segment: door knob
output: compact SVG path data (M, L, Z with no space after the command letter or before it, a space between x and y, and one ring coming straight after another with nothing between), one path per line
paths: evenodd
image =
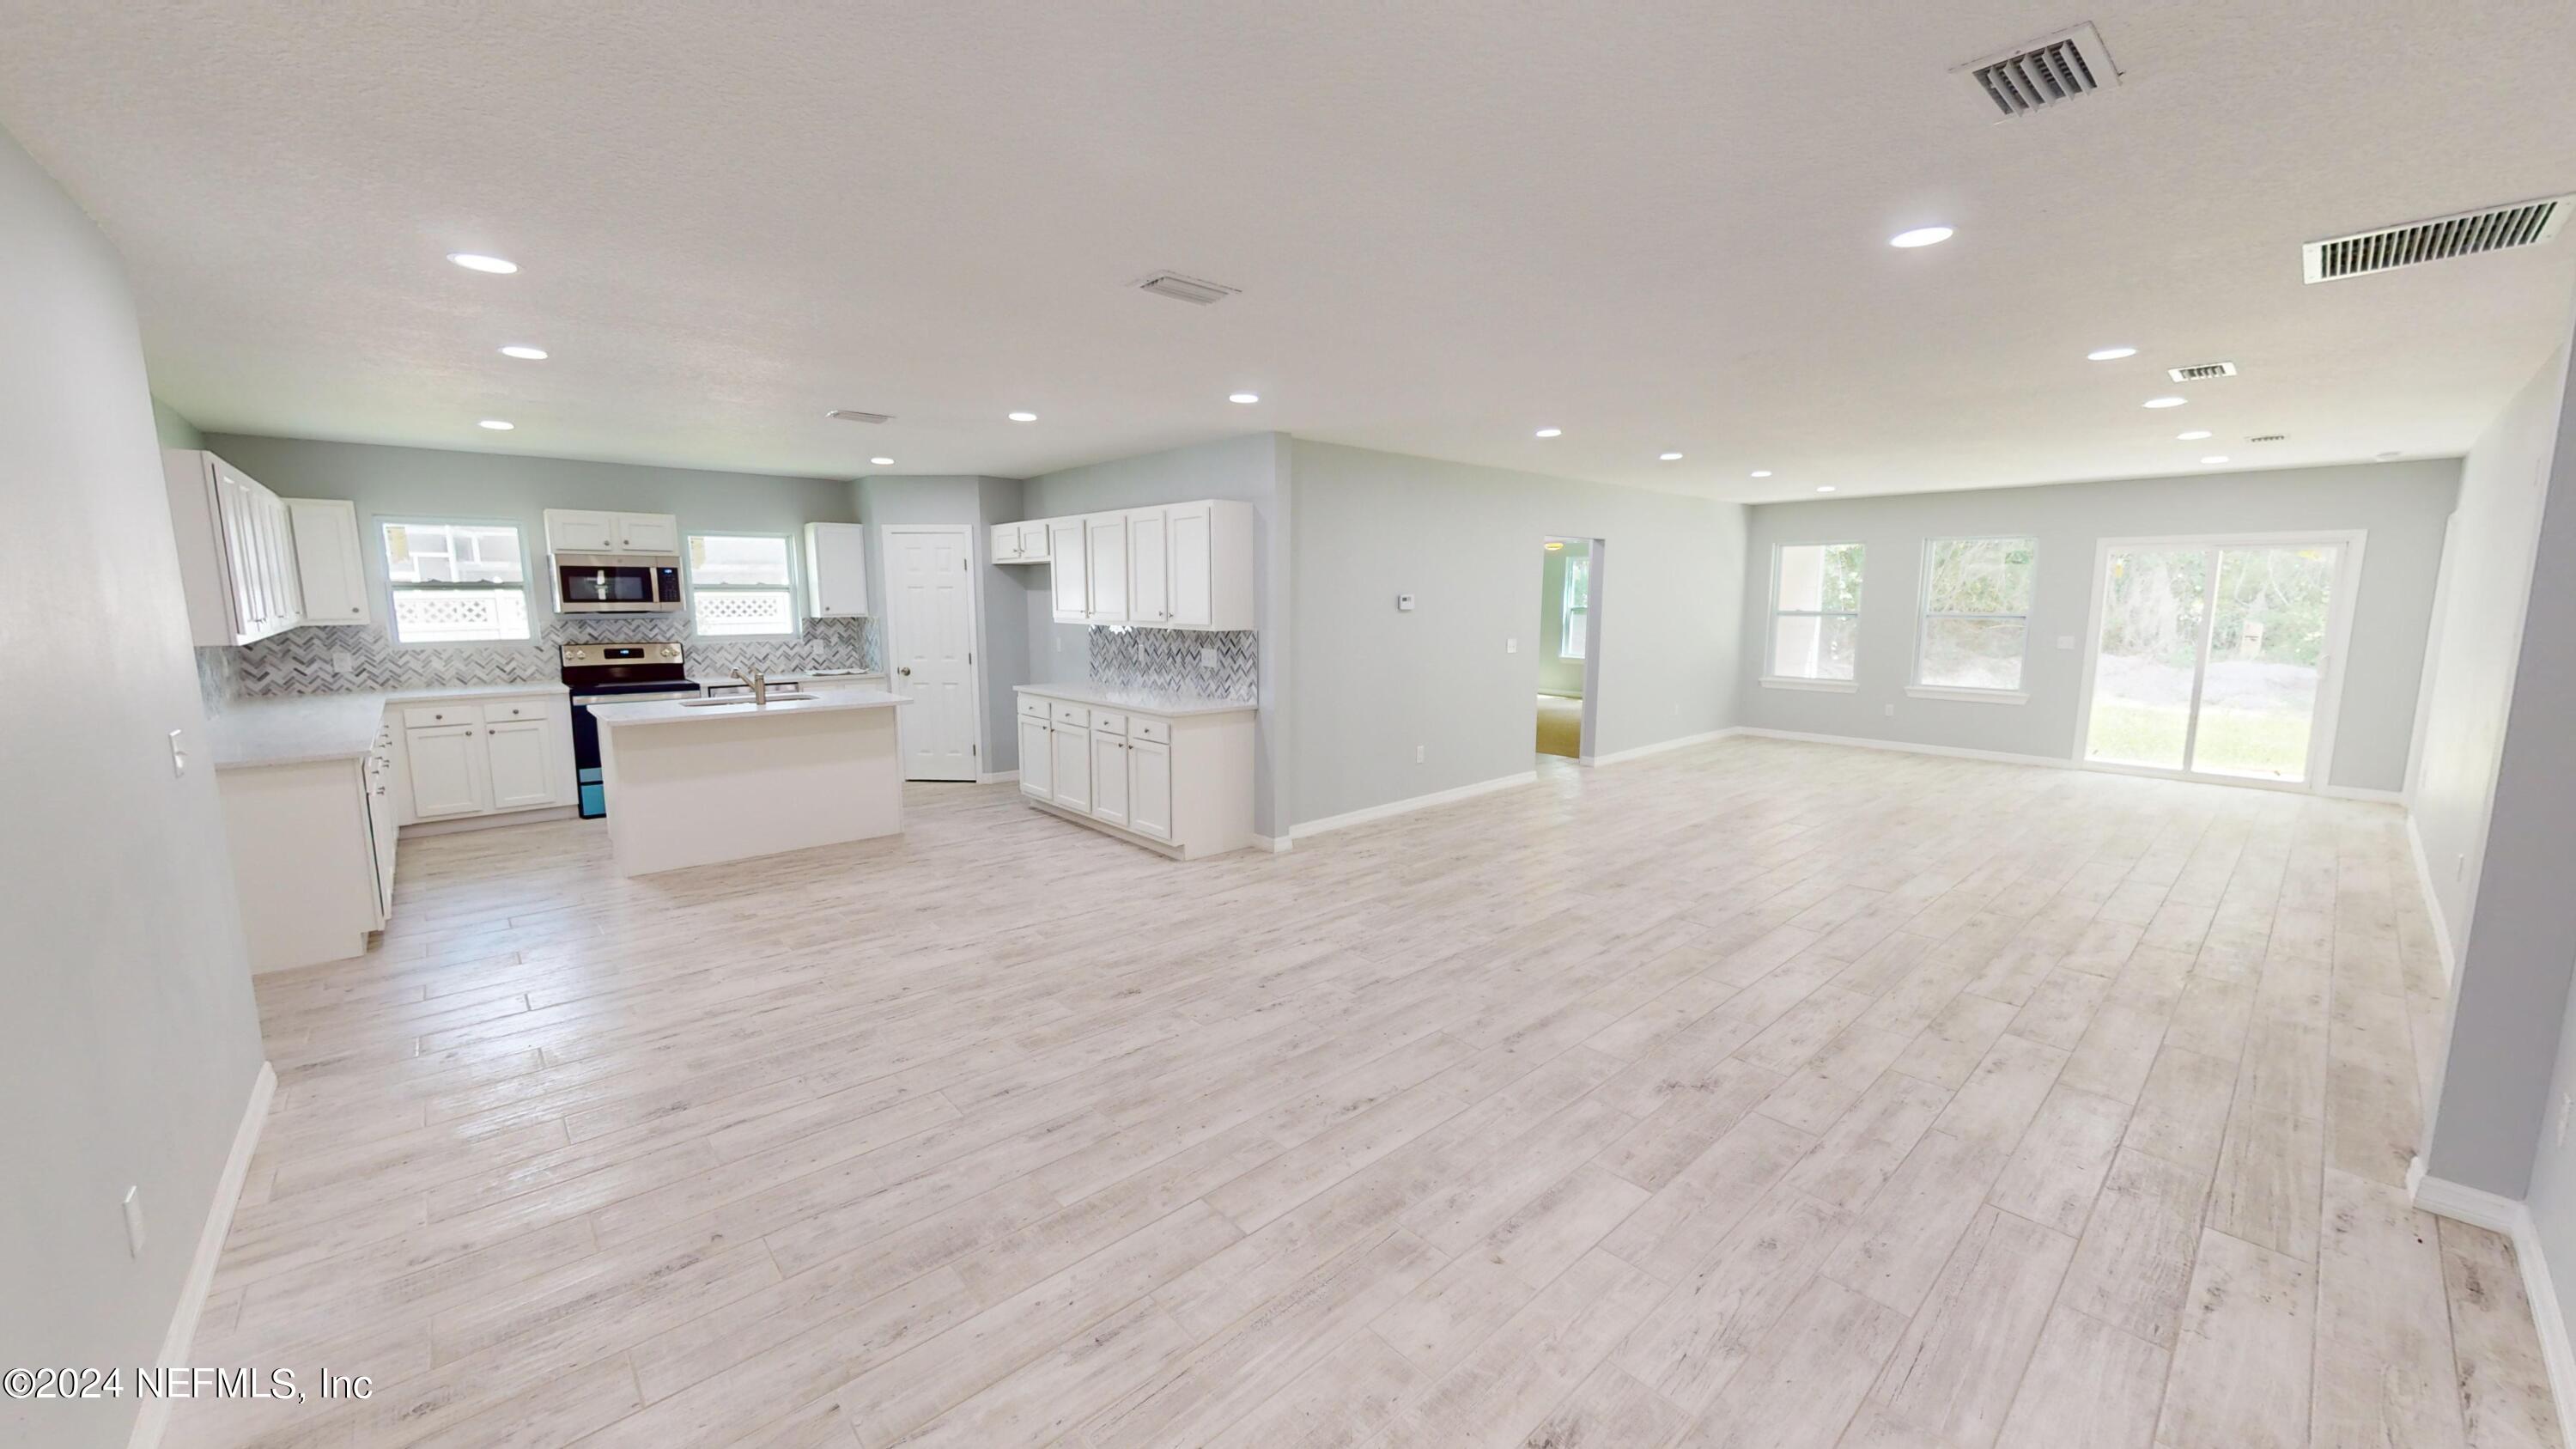
M900 676L909 677L912 672L908 666L899 666L897 671Z

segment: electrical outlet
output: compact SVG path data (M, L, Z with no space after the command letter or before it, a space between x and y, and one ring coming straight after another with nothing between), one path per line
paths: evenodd
M121 1206L131 1256L139 1259L143 1251L145 1239L144 1224L139 1196L139 1187L130 1185L122 1200Z
M2576 1094L2563 1093L2558 1115L2555 1135L2557 1147L2562 1148L2566 1146L2570 1123L2571 1113L2576 1113Z
M1214 647L1204 647L1199 650L1198 660L1201 667L1211 669L1215 669L1221 667L1220 655Z
M1893 703L1888 703L1883 706L1884 717L1893 718L1896 713L1896 708Z
M2058 636L2056 647L2061 650L2073 650L2076 646L2077 641L2075 636Z
M1517 637L1507 638L1506 645L1506 654L1516 654L1517 650Z
M174 729L168 732L168 741L171 759L171 766L174 777L184 777L188 767L188 758L183 743L183 731Z
M2467 861L2465 853L2460 853L2455 858L2455 864L2454 875L2455 881L2463 881L2465 877L2465 872Z
M1415 763L1420 764L1425 762L1426 755L1425 746L1417 743L1415 754Z

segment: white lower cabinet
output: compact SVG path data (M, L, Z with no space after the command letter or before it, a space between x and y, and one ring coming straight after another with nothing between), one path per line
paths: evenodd
M1254 705L1206 707L1169 715L1151 715L1108 704L1099 692L1064 686L1063 695L1040 693L1041 686L1023 686L1019 694L1020 788L1031 803L1188 860L1253 844Z
M396 845L388 781L392 735L381 731L364 757L219 768L216 775L250 966L257 973L347 959L365 952L368 933L383 929L391 915Z
M396 816L401 824L453 821L571 805L575 802L568 697L557 695L404 700L388 710L388 724L398 744Z

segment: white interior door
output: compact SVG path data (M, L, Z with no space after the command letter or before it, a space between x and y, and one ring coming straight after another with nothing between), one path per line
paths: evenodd
M893 691L912 700L900 710L900 743L909 780L973 780L979 777L980 692L973 652L976 601L971 528L964 526L889 526L883 530L887 583L887 647Z

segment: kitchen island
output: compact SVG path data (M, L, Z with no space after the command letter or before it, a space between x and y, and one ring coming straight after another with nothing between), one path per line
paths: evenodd
M607 823L617 873L633 876L889 835L901 832L903 771L896 736L897 707L908 699L879 689L842 688L808 698L715 701L672 700L588 705L599 731L602 776L610 806Z

